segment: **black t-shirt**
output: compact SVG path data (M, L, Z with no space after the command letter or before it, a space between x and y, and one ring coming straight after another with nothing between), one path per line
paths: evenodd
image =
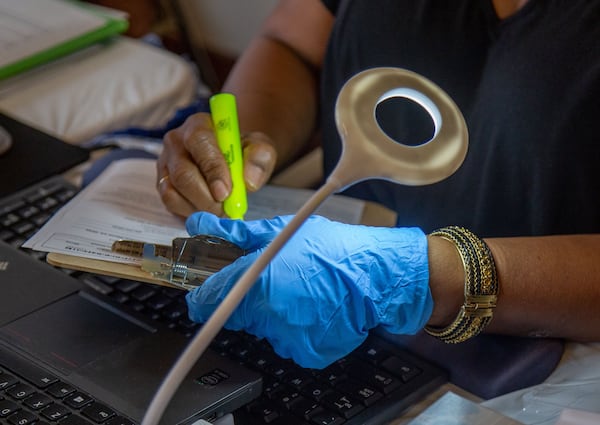
M600 0L530 0L518 13L503 21L498 20L490 0L323 0L337 17L322 73L322 124L326 174L332 170L340 154L340 143L334 121L334 105L339 90L350 77L365 69L381 66L402 67L421 74L436 83L452 97L463 113L469 132L469 150L464 163L454 175L439 183L418 187L402 186L379 180L364 182L347 189L346 194L379 202L396 211L399 226L420 226L425 232L444 225L463 225L481 236L533 235L600 232L600 130L596 127L600 122ZM382 107L380 122L385 131L408 144L429 139L432 125L419 108L397 107L404 112Z

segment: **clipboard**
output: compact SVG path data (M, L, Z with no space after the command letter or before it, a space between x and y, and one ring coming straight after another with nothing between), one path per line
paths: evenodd
M129 24L124 14L110 13L103 9L76 1L52 0L33 0L32 5L30 0L3 0L0 10L0 21L18 20L23 23L11 33L11 28L5 28L1 34L6 39L0 38L0 51L4 57L0 62L0 80L19 74L25 71L82 49L96 43L126 31ZM75 30L63 39L61 33L59 22L54 26L50 23L39 31L35 30L27 35L23 41L18 40L17 34L30 23L31 28L35 28L35 20L42 18L47 21L55 17L60 17L62 14L89 19L89 24ZM51 13L43 15L42 7ZM48 40L61 40L55 42ZM38 39L40 44L36 46Z
M48 253L46 259L48 263L54 266L68 269L132 280L153 284L182 289L182 287L178 286L157 278L137 265L133 264L127 264L87 258L59 253ZM361 224L367 225L393 227L396 223L396 213L393 211L379 204L371 202L366 202L363 211L361 219Z

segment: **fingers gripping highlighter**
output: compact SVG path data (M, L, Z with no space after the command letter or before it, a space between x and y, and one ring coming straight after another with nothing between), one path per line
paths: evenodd
M228 165L232 181L232 188L230 194L223 203L223 208L228 217L235 219L243 219L247 209L247 201L245 185L243 174L243 162L240 135L237 112L236 103L234 95L227 93L221 93L213 96L209 99L209 102L214 129L218 145L225 158Z
M142 425L154 425L158 423L169 401L193 365L206 349L263 270L302 224L328 196L360 181L374 178L387 180L406 185L423 185L438 182L450 176L460 167L466 155L468 143L468 134L464 118L456 105L444 91L432 82L413 72L402 69L385 67L366 70L354 76L343 86L336 103L336 123L343 145L342 154L336 167L323 185L306 202L263 252L238 280L224 299L188 346L166 377L147 410ZM406 98L417 103L430 114L435 127L432 139L418 146L410 146L399 143L389 137L379 126L376 116L376 107L385 100L396 97Z

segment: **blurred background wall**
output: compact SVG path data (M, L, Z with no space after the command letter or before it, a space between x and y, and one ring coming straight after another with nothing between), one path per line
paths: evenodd
M278 0L87 0L88 2L124 11L130 16L130 26L126 35L138 38L153 34L157 35L166 48L180 54L187 54L197 65L202 79L212 91L219 90L236 58L248 44L266 16L275 5Z

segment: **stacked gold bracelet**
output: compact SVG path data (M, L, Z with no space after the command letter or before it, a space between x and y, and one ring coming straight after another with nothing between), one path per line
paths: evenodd
M437 328L429 326L425 327L425 331L447 343L459 343L477 335L485 328L492 318L497 299L498 285L494 260L487 244L465 228L454 226L449 226L437 230L431 233L432 236L439 236L453 243L461 257L465 273L465 286L464 291L465 301L456 318L451 324L443 328Z

